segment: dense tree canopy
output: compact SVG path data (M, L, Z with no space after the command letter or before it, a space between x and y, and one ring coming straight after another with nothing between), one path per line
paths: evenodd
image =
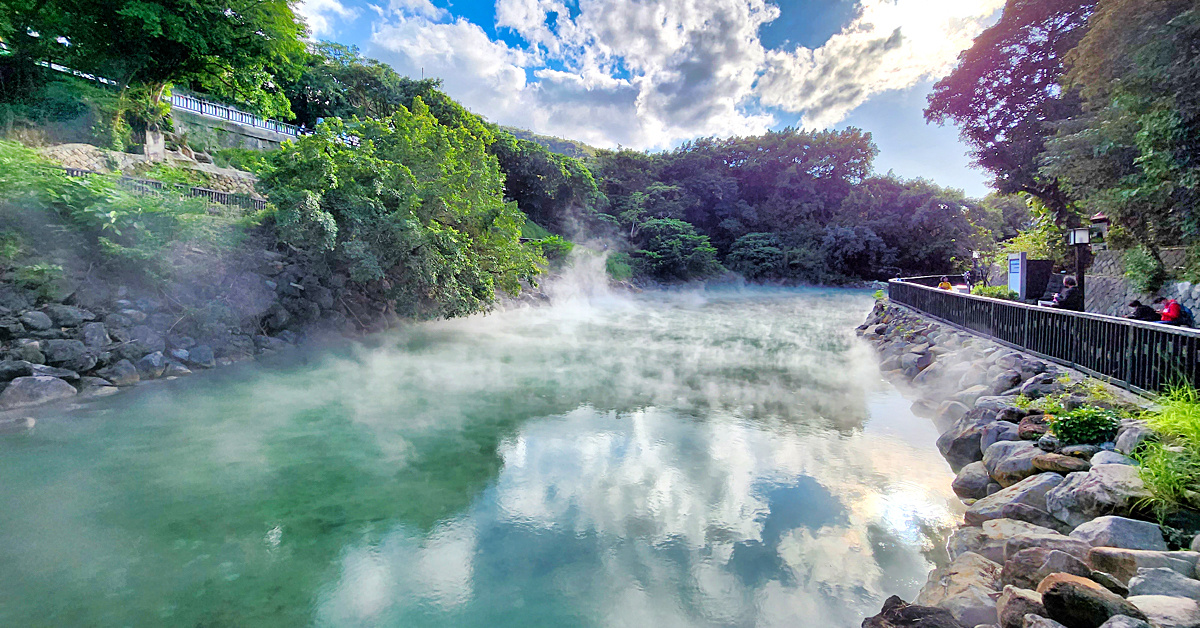
M288 116L288 103L276 85L279 79L292 75L305 55L303 23L297 18L287 0L59 0L19 0L0 4L0 35L14 53L9 63L26 66L38 61L50 61L115 81L121 87L148 86L152 98L157 99L166 85L175 84L190 86L249 105L268 115Z
M925 116L931 121L956 123L977 164L993 175L995 187L1004 194L1023 192L1039 197L1064 223L1072 219L1069 196L1057 178L1039 171L1039 156L1061 122L1081 113L1081 99L1076 89L1064 89L1060 81L1065 71L1065 58L1087 32L1088 19L1095 8L1096 0L1008 0L1000 21L977 37L971 48L963 52L954 71L935 85Z
M272 156L273 167L262 180L277 210L280 237L293 245L329 256L335 264L348 267L355 280L379 284L401 314L420 317L459 316L488 308L498 288L510 294L520 293L521 281L536 275L539 251L518 241L525 218L513 203L503 202L501 172L482 141L465 129L442 125L418 97L411 112L403 106L385 120L329 120Z

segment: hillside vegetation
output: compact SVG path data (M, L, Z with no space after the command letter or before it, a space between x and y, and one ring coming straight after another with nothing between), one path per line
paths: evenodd
M601 150L494 125L448 97L435 79L412 80L350 47L330 42L306 43L307 28L286 2L219 3L202 0L184 5L151 1L82 4L51 1L8 4L0 11L0 36L8 48L0 58L0 99L8 135L29 142L75 140L121 150L137 150L147 132L161 131L183 145L188 138L174 134L165 95L178 88L297 124L312 133L262 157L227 150L215 153L221 163L254 171L270 204L252 223L275 239L280 251L300 251L309 262L336 270L390 301L393 312L416 316L454 316L487 309L500 292L517 294L545 265L562 261L573 240L606 239L613 273L639 280L665 282L704 279L732 271L754 281L830 283L964 269L974 250L990 250L1031 223L1023 198L997 197L976 201L927 181L876 175L870 167L877 151L869 133L856 129L821 132L787 129L755 137L698 139L666 152ZM50 71L49 62L110 79L106 82Z

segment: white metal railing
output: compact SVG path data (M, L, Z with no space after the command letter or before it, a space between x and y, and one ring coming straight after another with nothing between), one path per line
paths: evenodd
M269 119L265 119L232 107L211 102L193 96L182 94L172 94L169 99L172 106L179 109L207 116L228 120L245 125L268 130L285 135L297 136L301 133L297 126Z

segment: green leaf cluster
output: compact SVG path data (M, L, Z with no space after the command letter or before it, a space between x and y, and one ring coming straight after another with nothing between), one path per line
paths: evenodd
M355 281L378 286L388 298L395 300L398 314L423 318L459 316L488 309L499 290L514 295L539 272L538 265L545 263L536 245L521 245L520 234L525 218L514 203L503 201L502 175L494 158L486 152L486 143L467 128L443 125L417 97L411 110L402 107L385 119L325 120L312 134L287 143L270 158L269 168L260 181L275 208L279 237L290 245L330 257L333 262L348 269Z
M1006 286L985 286L981 284L977 284L971 288L971 294L979 296L987 297L1006 300L1017 300L1019 295L1015 292L1011 290Z
M1114 438L1120 425L1120 418L1112 411L1090 406L1083 406L1068 412L1050 415L1048 420L1051 432L1065 445L1100 443Z

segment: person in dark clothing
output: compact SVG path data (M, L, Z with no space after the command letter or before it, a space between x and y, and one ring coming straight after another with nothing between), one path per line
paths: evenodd
M1161 321L1160 315L1153 308L1142 303L1138 300L1134 300L1127 305L1134 310L1125 318L1142 321L1153 322Z
M1062 292L1057 294L1051 307L1055 308L1081 312L1084 311L1084 300L1082 292L1078 289L1076 279L1072 276L1068 275L1064 276L1063 283L1065 288Z

